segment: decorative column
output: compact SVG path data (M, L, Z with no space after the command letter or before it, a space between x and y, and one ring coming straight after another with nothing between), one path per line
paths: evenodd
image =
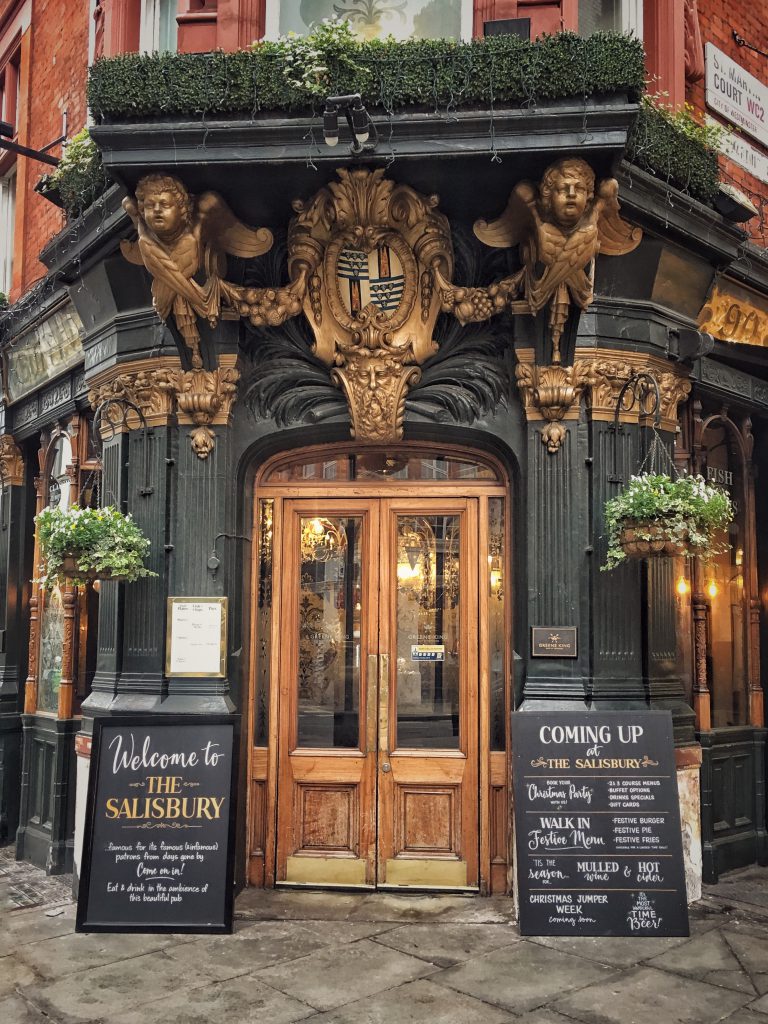
M173 422L175 389L180 371L176 357L162 357L118 364L92 380L88 398L95 409L109 401L101 418L104 445L102 492L104 503L113 503L130 513L151 542L146 566L157 575L126 585L102 581L100 595L99 669L92 693L84 705L86 712L107 706L110 711L154 710L165 695L164 673L167 534L174 456ZM140 410L146 425L145 429L133 408Z
M527 552L527 627L522 655L526 669L521 710L584 708L588 693L589 659L589 621L586 606L586 581L589 556L586 529L586 499L578 466L586 458L586 435L579 423L579 403L585 384L579 367L536 366L532 348L517 351L516 376L528 425ZM577 658L531 656L530 628L536 626L557 628L577 627Z
M21 604L25 520L24 513L24 465L22 455L12 435L0 435L0 842L6 841L14 835L18 825L21 758L20 678L23 655Z

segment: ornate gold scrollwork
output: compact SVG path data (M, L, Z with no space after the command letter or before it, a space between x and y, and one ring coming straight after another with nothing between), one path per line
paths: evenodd
M259 256L269 250L273 243L273 235L266 228L251 229L237 219L221 196L212 191L193 197L179 178L171 175L152 174L142 178L137 185L135 197L126 197L122 204L138 229L138 241L121 241L121 251L129 261L146 267L152 277L153 303L160 318L166 322L171 313L190 353L193 369L203 368L197 319L202 316L214 328L221 314L222 300L233 306L235 287L222 280L226 267L225 253L243 257ZM206 281L201 284L194 279L204 269Z
M586 366L581 361L570 367L554 366L540 367L530 362L519 361L516 366L515 374L528 420L541 416L548 423L542 430L542 441L550 453L558 452L565 438L565 429L560 422L573 410L577 415L581 396L587 383L588 374Z
M747 291L726 281L718 281L699 315L699 330L711 334L720 340L737 343L764 347L768 347L768 306L755 295L751 302Z
M594 267L597 254L620 255L632 251L642 240L642 231L624 221L619 215L618 184L615 179L604 179L596 187L594 171L581 158L564 158L547 168L538 187L524 180L515 187L503 214L493 222L478 220L473 227L477 237L489 246L507 248L518 244L523 267L515 274L485 288L460 288L438 275L443 310L454 313L462 323L487 319L505 310L534 315L548 305L553 365L561 364L560 342L571 304L585 310L594 299Z
M320 190L308 203L297 201L288 241L290 279L307 279L303 308L315 336L314 353L331 369L331 379L344 391L351 412L352 436L362 441L393 441L402 437L405 398L410 387L420 378L419 365L438 349L431 335L441 305L432 274L438 271L450 277L453 263L449 224L445 216L437 211L437 196L423 197L412 189L384 178L383 170L338 170L339 180Z
M214 371L196 370L178 372L175 393L180 415L180 422L191 421L194 426L190 434L192 449L200 459L206 459L214 448L215 436L210 427L214 422L227 422L235 399L240 373L235 367L221 367Z
M95 382L88 395L90 404L96 409L105 400L128 401L141 410L148 426L166 425L172 415L178 415L180 423L193 425L190 435L192 448L201 460L207 458L214 447L215 438L210 426L228 421L235 398L240 374L234 365L224 365L213 371L199 370L185 371L178 366L178 361L174 359L174 365L132 368L118 366L110 371L109 378ZM132 429L138 425L138 417L129 411L124 422L124 428ZM232 356L225 356L223 360L234 360Z
M2 434L0 438L0 487L9 486L19 486L23 483L24 473L24 467L23 456L11 434Z

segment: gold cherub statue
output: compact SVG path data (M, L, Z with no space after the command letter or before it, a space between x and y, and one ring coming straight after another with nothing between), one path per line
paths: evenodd
M269 229L250 229L236 218L222 197L213 191L193 197L179 178L164 174L151 174L139 180L134 198L126 197L122 204L137 228L138 241L121 241L121 252L129 261L146 267L152 277L153 305L164 322L172 312L179 331L191 353L192 367L198 370L202 365L197 317L204 317L213 328L218 321L223 298L228 299L228 285L221 279L226 270L225 253L241 257L254 257L266 252L272 247L273 237ZM202 270L206 276L202 283L196 279Z
M504 248L519 244L522 269L512 276L485 288L459 288L440 280L444 310L453 312L462 323L485 319L507 308L517 313L526 312L535 315L550 303L549 325L551 332L553 366L561 362L560 341L571 303L585 310L594 298L594 267L597 254L620 255L632 251L642 239L642 231L629 225L619 216L618 185L616 179L604 179L596 188L594 171L582 158L564 158L547 168L537 189L528 181L520 182L513 191L504 213L494 221L478 220L473 227L477 237L489 246Z

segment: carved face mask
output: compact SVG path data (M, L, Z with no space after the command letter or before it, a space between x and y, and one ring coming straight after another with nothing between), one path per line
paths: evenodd
M152 192L146 197L142 205L142 214L147 224L160 238L171 237L177 234L183 223L183 212L175 196L169 192Z
M588 201L588 191L584 182L578 177L572 174L558 175L557 182L551 193L551 207L555 220L565 227L574 227L584 214Z

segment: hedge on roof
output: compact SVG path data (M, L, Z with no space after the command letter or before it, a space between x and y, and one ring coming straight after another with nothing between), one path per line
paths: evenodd
M716 150L709 145L703 129L697 138L695 124L691 117L685 124L685 114L675 116L649 102L644 102L627 141L626 157L630 162L660 178L681 191L706 204L711 204L717 194L719 183L718 158Z
M633 100L642 93L645 70L642 43L635 38L611 33L598 33L588 38L565 32L531 42L509 35L464 42L433 40L335 41L323 51L324 95L360 91L367 106L394 110L408 106L465 107L590 96L602 93L628 93ZM284 72L291 40L258 43L249 50L195 54L130 54L100 60L90 69L89 102L95 120L105 122L165 116L196 118L275 111L309 110L318 100L318 93Z
M546 100L583 99L592 95L625 93L634 101L643 95L644 57L641 42L629 36L602 32L585 39L568 32L527 42L514 36L497 36L465 43L442 40L378 41L358 42L345 22L325 22L307 36L255 43L250 49L232 53L172 54L130 54L98 61L90 71L89 100L94 118L102 122L254 116L262 112L316 112L327 95L360 91L369 109L392 111L415 107L438 110L516 106ZM627 159L703 203L711 203L718 188L717 155L707 131L686 112L672 113L645 100L628 142Z

